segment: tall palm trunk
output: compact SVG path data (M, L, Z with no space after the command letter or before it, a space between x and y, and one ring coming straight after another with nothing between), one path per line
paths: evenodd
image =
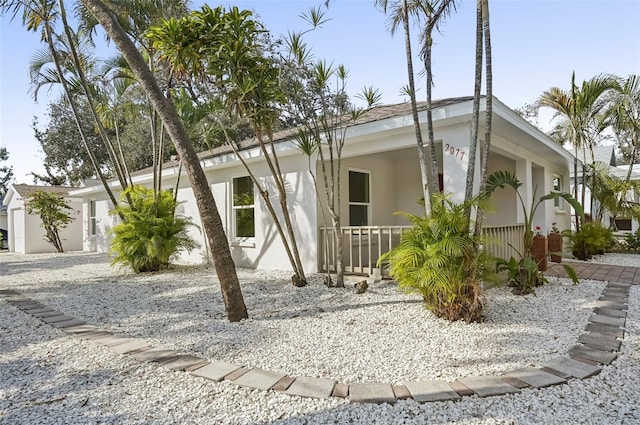
M487 178L488 160L491 144L492 118L492 65L491 46L490 27L489 0L482 0L483 32L485 56L485 84L486 90L485 113L485 132L480 164L480 191L483 191L486 185ZM478 207L474 233L477 238L481 235L484 211L481 207Z
M469 151L465 191L465 201L467 202L471 200L473 196L473 189L475 177L475 168L478 142L479 122L479 109L481 93L482 77L483 40L482 25L482 7L481 0L477 0L476 7L476 35L475 58L475 68L474 91L472 110L472 118ZM471 224L471 209L467 207L467 218L470 226Z
M101 182L113 206L117 206L118 202L111 189L105 177L100 168L94 152L95 149L86 136L79 120L80 114L65 78L63 70L53 43L53 34L48 23L44 23L44 27L45 37L48 47L53 59L55 68L66 98L72 110L72 114L88 157L97 176ZM124 219L123 215L119 214L120 218Z
M235 322L248 317L246 308L222 222L211 190L194 148L174 107L163 94L142 56L112 13L101 0L81 0L114 42L131 67L165 126L185 167L199 209L202 216L204 228L212 251L215 267L220 283L228 320Z
M75 46L74 37L67 22L66 11L63 0L59 0L58 3L64 31L67 38L72 60L74 64L83 91L87 99L88 105L95 122L99 134L103 143L107 149L108 154L119 182L123 190L127 188L128 182L125 172L125 168L121 162L107 134L96 108L93 96L89 88L83 65L80 60L77 50Z
M407 63L407 69L411 106L418 152L424 197L426 214L429 214L431 209L431 196L432 198L431 188L433 187L430 167L425 147L423 143L422 136L417 108L416 94L413 63L407 4L407 0L402 0L402 18L405 42L405 51Z

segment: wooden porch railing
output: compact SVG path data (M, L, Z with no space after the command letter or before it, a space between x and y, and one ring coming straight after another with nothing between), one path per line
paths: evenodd
M483 235L485 239L485 250L490 254L495 257L503 258L508 260L511 256L518 257L518 254L512 246L519 250L523 250L524 238L524 224L513 224L515 225L497 226L485 226L483 229Z
M343 262L346 274L373 275L378 273L382 276L387 276L385 268L377 266L377 261L382 254L397 246L400 242L402 233L412 226L350 226L341 228L341 236L343 240ZM517 254L509 244L515 247L521 247L523 243L524 224L503 226L487 226L482 230L486 239L485 249L492 255L507 259ZM329 227L320 227L320 272L336 272L336 260L337 242L334 229Z
M343 240L343 261L345 268L345 273L356 274L373 275L378 269L376 264L380 256L399 244L402 232L408 230L412 226L350 226L341 228L341 236ZM321 258L320 267L321 271L336 272L336 257L337 243L334 229L329 227L320 227L320 245ZM379 270L383 274L385 270Z

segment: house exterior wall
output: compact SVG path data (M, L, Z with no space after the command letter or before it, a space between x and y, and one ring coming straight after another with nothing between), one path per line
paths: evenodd
M207 174L230 245L233 258L237 266L264 269L291 269L290 262L277 229L264 201L254 186L255 237L248 239L235 238L232 202L233 186L233 178L249 176L244 167L239 164L234 166L209 170ZM305 272L317 272L318 222L316 204L316 196L313 181L307 167L307 162L300 153L280 157L280 165L285 177L287 192L287 203L298 245L299 252ZM279 201L277 188L266 164L254 162L250 166L252 171L269 194L273 206L285 232L284 221ZM197 207L191 211L197 212Z
M83 200L82 208L83 214L83 251L108 252L109 248L110 232L113 227L118 221L117 216L110 215L110 211L112 207L111 201L103 194L100 196L92 196L91 198ZM96 204L96 230L95 235L90 235L90 211L89 202L93 200ZM114 195L119 196L118 191Z
M8 206L9 216L9 247L10 251L26 254L56 252L55 248L45 239L46 232L41 225L41 220L39 216L27 213L22 198L14 196ZM67 199L71 208L70 214L72 219L68 226L60 231L60 237L65 251L75 251L83 249L82 238L83 225L82 214L82 201L79 199Z
M232 199L232 183L234 178L248 176L247 172L242 165L236 162L229 165L207 169L206 173L227 237L230 241L231 253L237 266L264 269L291 269L290 262L275 226L265 204L256 188L254 188L255 216L255 237L247 240L239 240L234 237ZM318 232L316 213L316 200L313 182L306 168L308 164L301 154L280 157L280 165L285 175L288 197L288 209L291 215L305 272L316 272L318 268L316 261ZM98 199L94 196L86 195L84 201L83 210L87 213L84 222L84 250L104 252L109 251L110 231L119 219L108 214L112 204L106 199ZM177 197L178 201L183 203L177 209L187 217L190 217L195 225L187 231L199 246L190 252L180 251L175 260L179 264L200 264L206 262L210 256L194 194L189 184L187 176L183 175ZM277 189L266 165L254 162L250 164L252 171L269 192L276 211L282 220L282 215L277 194ZM96 214L97 230L95 238L89 235L89 200L96 200ZM174 177L163 179L163 188L171 188L175 183Z

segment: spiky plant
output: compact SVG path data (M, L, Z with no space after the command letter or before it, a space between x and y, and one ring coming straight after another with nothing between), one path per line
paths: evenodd
M130 267L137 273L144 272L157 271L168 266L172 256L182 249L189 251L196 247L195 243L188 235L187 230L189 226L193 225L192 221L186 218L176 216L175 212L178 204L169 191L160 191L154 200L153 190L140 186L131 186L121 194L121 202L112 213L121 215L125 220L114 226L111 232L113 236L110 248L110 254L114 256L112 264L120 263Z
M465 204L456 204L445 195L435 194L430 215L423 217L403 212L399 213L410 220L414 227L403 234L401 242L397 247L382 256L381 261L387 261L390 275L398 282L399 288L409 293L419 293L424 299L426 308L438 316L451 321L462 320L469 322L481 321L483 317L484 298L480 282L481 278L478 274L486 270L484 254L478 248L481 242L470 233L465 211Z

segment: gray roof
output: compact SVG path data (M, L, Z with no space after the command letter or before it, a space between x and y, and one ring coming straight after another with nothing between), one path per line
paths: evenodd
M363 113L353 125L358 125L370 123L396 117L408 115L412 114L410 101L396 104L375 106ZM198 158L202 160L219 156L233 152L232 148L226 144L198 153ZM432 101L432 109L440 108L474 100L472 96L466 96L464 97L446 98ZM298 127L279 131L273 134L273 142L282 142L292 138L298 133ZM254 137L238 143L239 150L245 150L259 145L258 140ZM145 169L139 170L131 174L136 175L146 174L153 170L151 167ZM426 102L417 102L417 108L419 112L426 110ZM175 161L166 163L167 167L175 165Z
M595 158L595 162L601 162L612 166L616 166L615 149L614 145L605 145L601 146L593 146L593 157ZM587 165L593 163L591 153L589 149L578 149L577 154L578 160L583 161L584 157Z
M61 186L42 186L36 185L18 184L14 184L13 187L16 193L23 198L28 197L37 191L43 191L49 193L57 193L63 196L68 196L69 190L74 189L73 187Z

